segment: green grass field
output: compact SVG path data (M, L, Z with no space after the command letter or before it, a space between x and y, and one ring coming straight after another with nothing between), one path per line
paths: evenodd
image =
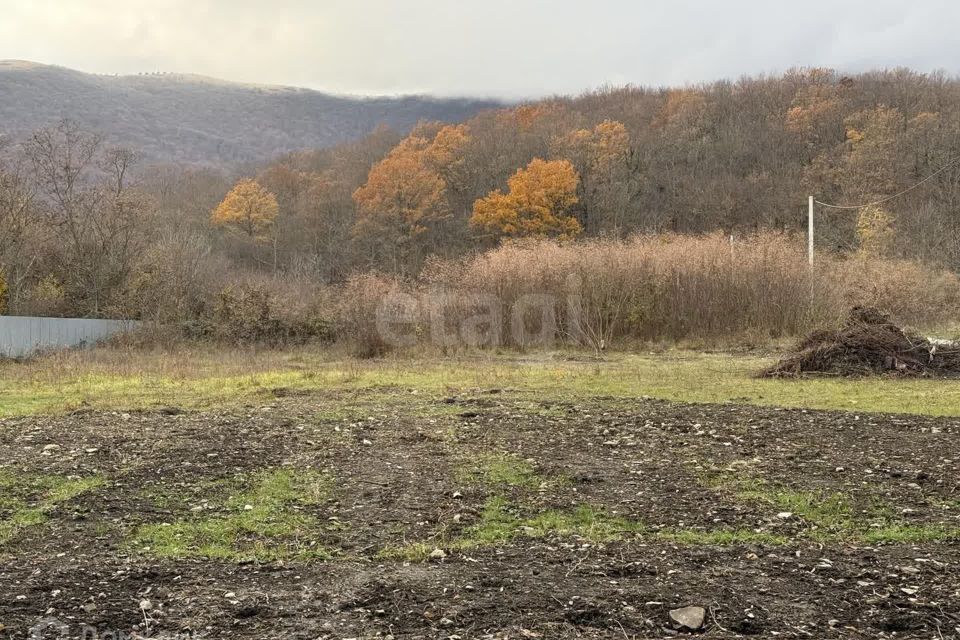
M477 388L507 388L553 398L603 396L625 398L646 396L683 402L733 403L873 412L893 412L946 416L960 416L960 381L904 380L891 378L771 380L757 379L754 374L772 361L772 357L677 351L611 355L601 361L569 354L495 355L455 358L356 360L311 350L271 351L220 351L139 352L104 348L0 365L0 417L63 412L84 408L132 410L159 406L206 408L273 394L275 390L314 391L393 387L450 393Z

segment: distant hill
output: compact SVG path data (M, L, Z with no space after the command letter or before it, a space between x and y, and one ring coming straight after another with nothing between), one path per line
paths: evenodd
M24 61L0 61L0 133L18 136L68 117L104 135L110 143L129 147L141 152L148 161L224 165L261 161L289 151L327 146L361 137L383 123L403 132L422 119L454 122L463 120L483 109L498 105L494 102L465 99L437 99L419 96L363 98L331 95L307 89L232 83L194 75L164 74L126 76L103 76Z

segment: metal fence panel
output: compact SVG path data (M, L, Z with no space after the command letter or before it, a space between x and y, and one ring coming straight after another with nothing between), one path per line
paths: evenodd
M109 337L136 328L137 322L127 320L117 320L0 316L0 357L22 357L38 350L91 346Z

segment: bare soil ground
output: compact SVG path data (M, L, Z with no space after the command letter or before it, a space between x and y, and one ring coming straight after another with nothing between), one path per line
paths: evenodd
M297 395L278 389L269 403L205 412L83 412L68 416L16 418L0 421L0 491L0 611L0 638L24 638L39 620L51 625L36 637L98 637L321 638L647 638L694 634L705 637L960 638L960 420L596 398L584 402L545 401L522 391L480 389L452 398L399 388ZM668 611L691 604L706 610L702 629L677 629ZM323 477L324 488L306 497L302 478Z

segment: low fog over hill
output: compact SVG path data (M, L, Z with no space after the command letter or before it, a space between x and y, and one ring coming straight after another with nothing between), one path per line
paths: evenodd
M131 147L142 153L148 161L216 164L221 165L263 160L288 151L326 146L358 138L384 123L403 132L421 119L458 122L495 103L465 99L434 99L420 96L364 98L337 96L307 89L237 84L194 75L166 74L127 76L92 75L60 67L17 61L0 61L0 133L20 135L69 117L87 128L104 134L111 143Z

